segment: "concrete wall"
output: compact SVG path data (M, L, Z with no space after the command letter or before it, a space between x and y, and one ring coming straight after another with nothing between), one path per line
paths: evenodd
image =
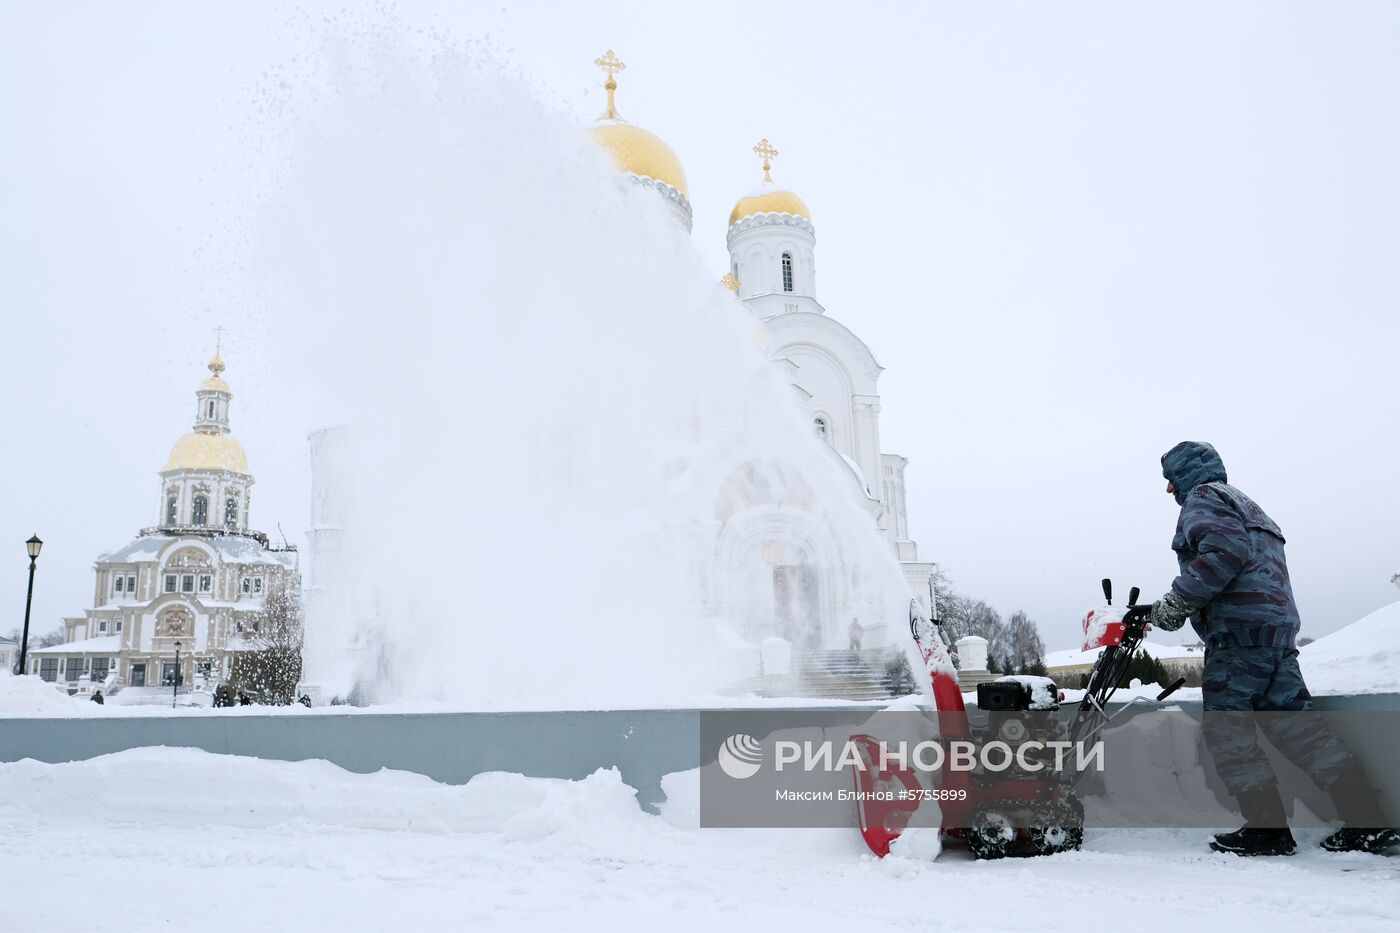
M580 779L600 768L618 767L624 782L637 789L640 802L651 810L664 798L659 785L663 774L700 767L699 710L624 710L618 711L403 714L344 713L326 714L217 715L0 719L0 763L30 758L53 763L90 758L132 748L151 746L193 747L210 752L290 761L324 759L353 772L368 773L384 768L420 773L443 783L462 784L483 771L509 771L536 777ZM833 722L865 720L870 711L854 707L832 711Z
M418 714L336 713L208 715L0 719L0 763L30 758L53 763L90 758L137 747L168 746L197 748L210 752L290 761L324 759L353 772L368 773L384 768L420 773L443 783L460 784L485 771L509 771L537 777L580 779L600 768L618 767L623 781L637 789L639 801L650 810L664 798L659 783L664 774L696 768L715 757L715 749L701 750L699 709L556 712L497 712ZM1400 711L1400 694L1317 698L1318 709L1360 712ZM877 707L851 706L825 710L826 721L833 725L863 723ZM1388 807L1400 812L1395 788L1384 791ZM1388 760L1371 765L1399 773L1400 764ZM1376 741L1361 743L1361 736L1342 736L1374 750ZM1140 703L1131 712L1147 712L1155 707ZM1400 754L1400 743L1392 743L1388 753Z

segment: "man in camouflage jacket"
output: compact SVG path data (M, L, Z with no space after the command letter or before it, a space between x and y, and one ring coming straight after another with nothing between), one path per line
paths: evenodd
M1180 629L1188 617L1207 648L1202 687L1205 736L1219 777L1238 802L1247 824L1239 831L1216 835L1211 848L1243 855L1290 854L1295 847L1271 766L1258 743L1255 713L1266 712L1257 722L1273 744L1331 794L1345 826L1322 841L1327 849L1380 851L1400 842L1400 833L1383 827L1383 818L1362 769L1314 712L1299 666L1295 642L1301 624L1284 555L1285 539L1277 524L1250 498L1228 483L1225 467L1214 447L1202 442L1182 442L1162 456L1163 475L1181 510L1172 544L1181 570L1168 592L1152 606L1151 624L1165 632Z

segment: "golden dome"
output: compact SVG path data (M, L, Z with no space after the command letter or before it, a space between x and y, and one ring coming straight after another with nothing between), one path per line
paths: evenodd
M623 172L663 182L677 190L688 199L689 195L687 179L679 159L671 148L655 134L629 123L621 117L616 108L615 94L617 87L615 75L627 68L611 49L595 61L595 65L606 73L607 79L604 85L607 95L607 107L591 129L594 139L610 153L616 166Z
M591 128L592 137L609 152L620 171L664 182L689 197L688 183L681 162L673 150L656 135L642 128L620 120L605 120L594 124Z
M229 386L221 377L222 372L227 368L221 357L221 337L222 327L215 329L219 336L215 354L208 363L207 367L212 375L200 385L200 391L217 391L232 395Z
M249 472L245 453L240 442L230 435L195 432L181 437L175 444L165 466L161 472L176 470L221 470L245 474Z
M740 199L733 208L729 220L731 226L744 218L763 213L776 213L796 215L810 222L811 214L805 202L792 191L765 184L758 193Z
M753 147L752 151L762 159L763 180L760 188L754 193L739 200L731 212L729 222L730 226L747 217L767 213L796 215L810 222L812 217L804 201L793 192L775 185L771 176L771 163L780 153L766 137Z

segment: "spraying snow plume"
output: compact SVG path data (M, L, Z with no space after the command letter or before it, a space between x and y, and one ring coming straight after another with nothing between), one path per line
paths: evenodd
M716 283L655 193L620 176L574 120L548 106L528 83L480 49L407 39L390 26L331 34L268 108L287 166L261 226L267 265L288 290L288 339L312 365L310 392L331 402L324 416L348 429L319 444L323 481L344 529L334 567L318 568L308 622L308 677L337 693L356 681L377 681L379 697L485 705L593 705L671 703L715 691L740 676L728 653L736 632L696 603L691 528L720 520L712 478L745 463L777 507L803 508L837 531L839 564L828 568L880 615L902 622L908 594L897 564L829 451L814 437L785 383L760 347L759 329L739 303Z

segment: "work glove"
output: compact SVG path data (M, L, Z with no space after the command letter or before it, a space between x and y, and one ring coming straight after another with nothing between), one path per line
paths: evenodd
M1169 590L1162 598L1153 603L1151 609L1150 624L1159 630L1169 632L1179 630L1194 610L1173 590Z

